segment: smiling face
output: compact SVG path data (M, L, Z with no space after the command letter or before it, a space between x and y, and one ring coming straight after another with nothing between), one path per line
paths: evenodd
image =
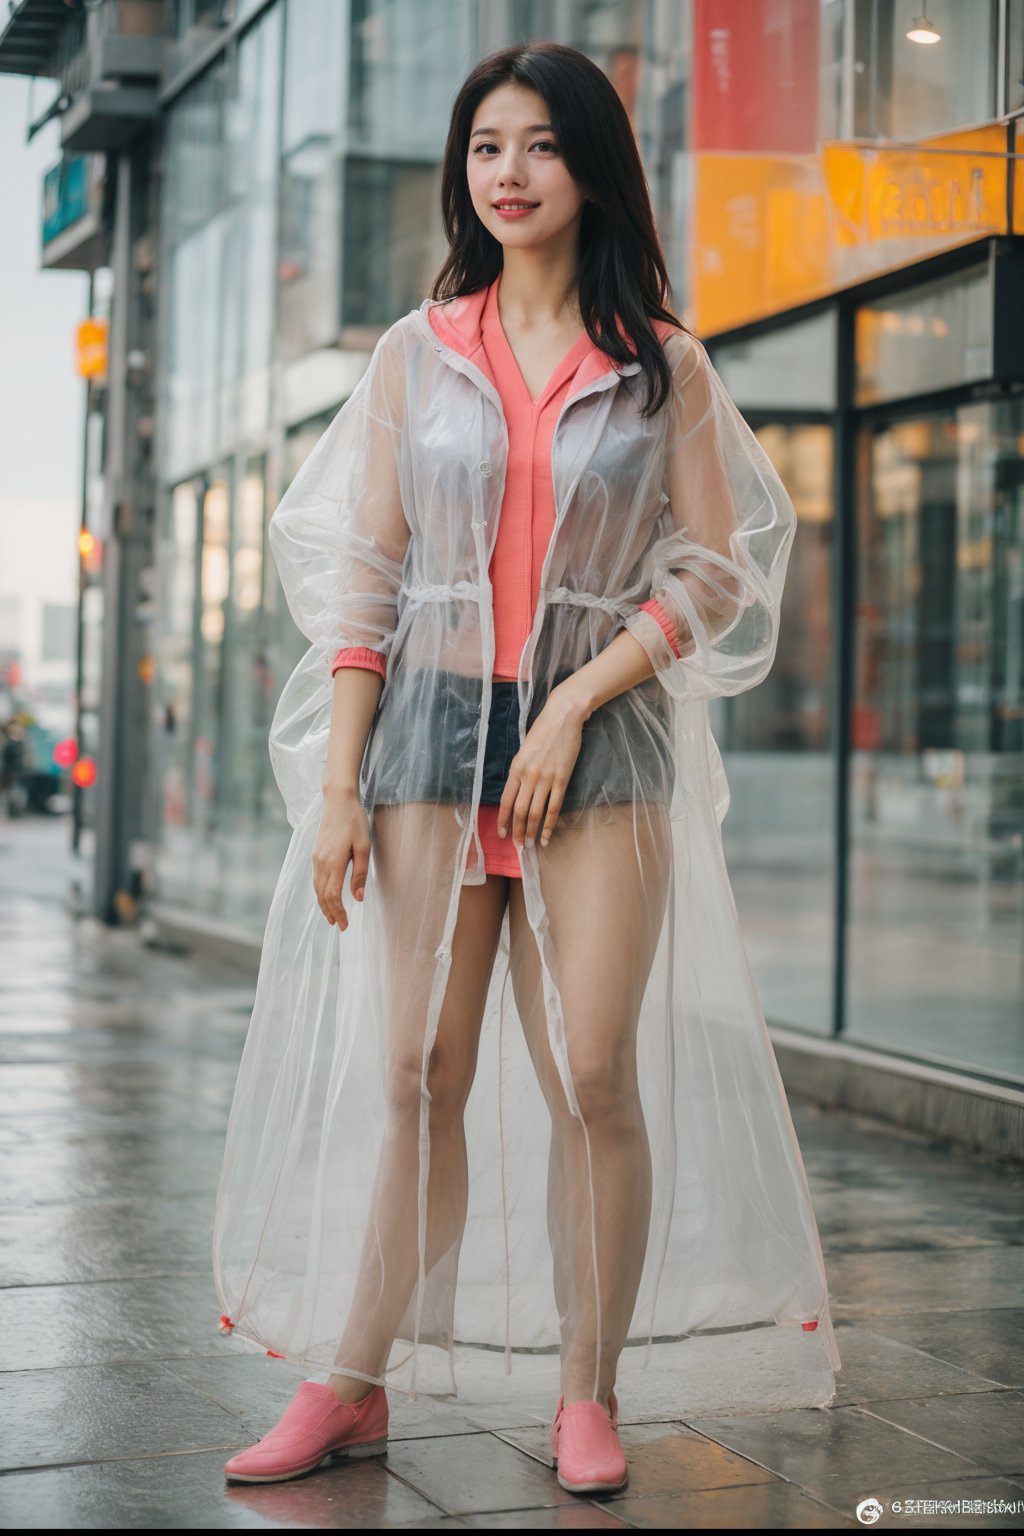
M535 248L550 242L575 244L585 196L564 165L544 99L532 89L508 82L486 94L473 115L467 158L467 179L473 206L484 227L507 249Z

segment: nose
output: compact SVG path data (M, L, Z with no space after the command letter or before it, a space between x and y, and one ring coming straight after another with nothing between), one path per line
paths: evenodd
M513 185L518 188L524 184L525 179L520 162L521 151L515 146L509 145L499 158L497 177L498 184L503 189Z

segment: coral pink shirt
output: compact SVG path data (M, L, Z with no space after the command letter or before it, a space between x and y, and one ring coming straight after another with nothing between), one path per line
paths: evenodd
M428 308L429 321L441 339L475 363L497 389L508 429L508 463L496 541L488 569L492 585L495 640L494 677L516 678L521 653L531 630L539 593L541 571L554 528L555 508L550 456L554 429L566 398L590 378L602 375L613 365L584 332L568 350L535 400L530 395L500 321L498 306L499 277L487 288L456 302L459 308L451 319L442 305ZM498 806L479 806L478 828L487 872L520 876L519 857L510 839L496 836ZM332 663L332 673L344 665L371 667L385 676L386 660L380 653L364 647L341 649ZM674 626L659 604L652 598L640 606L653 614L678 656L679 652Z

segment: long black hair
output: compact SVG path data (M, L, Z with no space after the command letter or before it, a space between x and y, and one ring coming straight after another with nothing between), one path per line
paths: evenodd
M651 416L666 402L671 386L670 366L650 321L655 318L686 329L667 306L672 291L653 216L645 174L628 114L609 79L584 53L556 42L509 46L484 58L467 77L454 102L443 160L441 194L443 224L450 250L429 291L434 301L470 294L492 283L503 268L503 246L480 222L470 198L466 166L473 116L480 101L494 88L509 82L535 90L545 101L561 156L571 176L589 199L582 209L576 295L583 323L592 342L616 364L639 360L647 386L642 415ZM633 348L618 331L617 315Z

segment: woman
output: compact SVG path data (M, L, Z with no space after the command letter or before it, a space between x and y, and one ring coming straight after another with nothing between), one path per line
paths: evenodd
M627 1481L614 1389L627 1362L665 1364L673 1413L732 1404L828 1402L837 1366L820 1247L797 1141L738 931L718 830L729 795L707 719L707 699L753 687L771 668L794 515L785 490L697 344L663 305L669 288L630 122L604 73L576 50L545 43L495 53L470 73L453 106L441 193L450 251L430 298L384 333L359 383L284 496L269 528L289 607L313 646L285 688L270 737L275 768L295 831L268 922L257 998L233 1105L216 1215L215 1262L225 1326L329 1377L302 1384L277 1428L226 1466L232 1481L296 1477L334 1456L375 1454L386 1447L387 1387L435 1398L455 1394L454 1350L483 1362L521 1350L561 1368L551 1447L562 1486L584 1493L618 1490Z

